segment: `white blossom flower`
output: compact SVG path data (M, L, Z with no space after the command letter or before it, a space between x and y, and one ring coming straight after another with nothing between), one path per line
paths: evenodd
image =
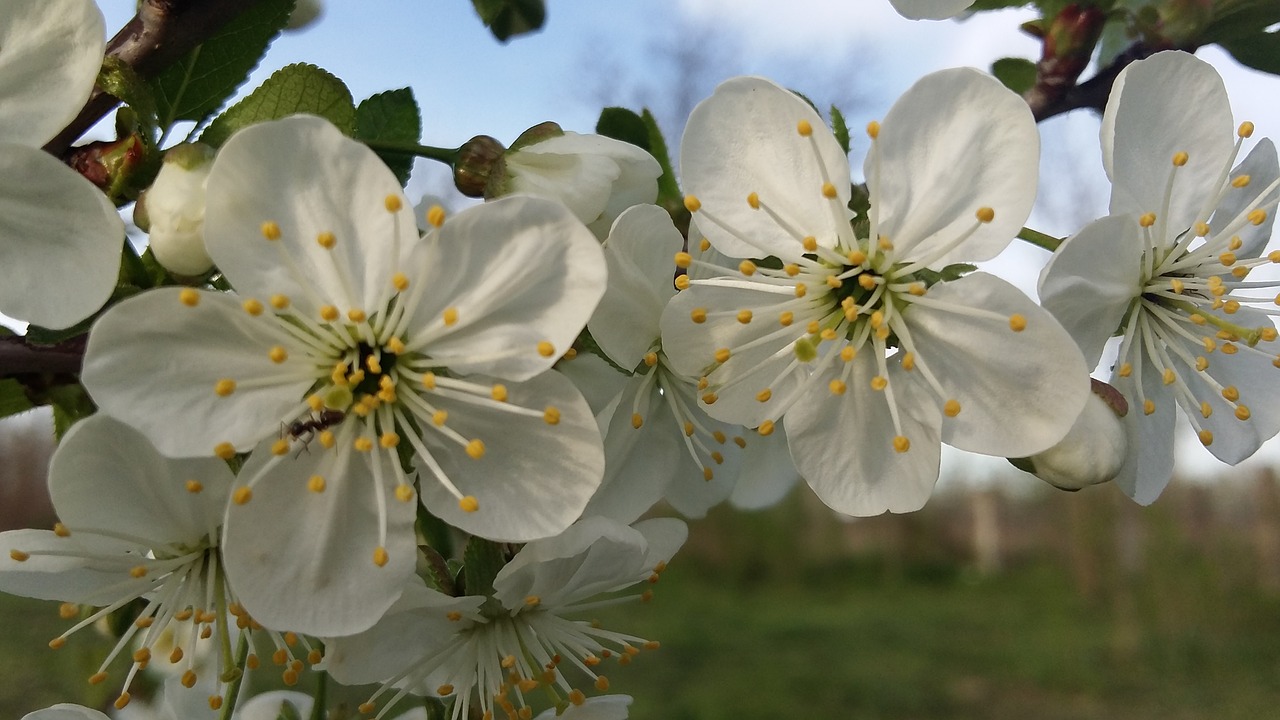
M710 415L770 434L785 414L791 454L797 468L824 501L838 511L859 515L916 510L926 501L937 478L941 441L972 452L1017 457L1041 451L1065 436L1085 402L1089 386L1080 353L1052 317L1008 283L979 271L954 280L956 261L990 259L1012 240L1030 211L1037 180L1038 134L1025 103L990 77L966 68L928 75L907 91L882 121L868 126L872 142L864 168L870 197L869 228L850 225L848 158L809 104L785 89L758 77L729 80L693 111L682 142L681 170L698 230L723 254L747 259L722 276L695 280L672 300L662 318L663 347L678 371L701 377L701 401Z
M225 553L245 605L261 623L316 634L344 634L366 628L391 604L414 563L412 502L417 494L434 514L470 533L515 543L556 534L577 518L603 474L603 451L591 412L569 380L546 371L578 335L603 291L606 269L598 242L561 204L514 196L468 209L447 222L434 211L432 232L420 239L396 179L374 153L319 118L300 116L248 128L231 138L217 155L207 186L205 246L237 294L173 288L147 292L114 306L92 329L82 379L103 410L143 430L165 454L232 454L263 444L243 471L227 515ZM400 451L413 458L419 477L417 492L401 464Z
M109 200L91 183L40 148L77 115L93 88L105 49L103 15L92 0L49 0L40 2L7 2L0 6L0 262L0 312L45 327L65 329L100 309L115 286L124 234L123 224Z
M1044 481L1060 489L1072 491L1113 480L1122 468L1127 456L1127 445L1122 419L1128 412L1127 402L1114 388L1095 380L1092 393L1072 428L1061 441L1049 449L1015 462Z
M89 681L95 684L106 681L111 662L134 646L117 709L129 703L132 678L151 662L174 664L187 688L195 684L199 648L212 643L220 660L218 674L234 666L230 651L230 625L243 615L228 587L219 550L221 520L234 477L224 462L216 459L170 459L160 456L139 433L116 421L99 414L76 424L65 436L49 466L49 492L60 519L54 530L16 530L0 533L0 591L35 598L64 601L62 615L69 619L80 617L78 604L100 607L50 642L50 648L61 648L71 635L132 603L141 602L141 610ZM216 705L222 699L215 693L211 700Z
M1129 66L1118 76L1102 121L1103 162L1113 185L1109 216L1092 223L1062 243L1040 277L1041 299L1080 344L1089 363L1098 363L1108 339L1117 333L1122 337L1110 382L1127 398L1130 410L1124 420L1129 455L1116 481L1129 496L1146 505L1160 494L1172 474L1175 406L1179 406L1207 449L1222 461L1234 464L1248 457L1280 428L1280 390L1274 316L1277 279L1259 279L1262 267L1280 261L1280 251L1262 256L1270 237L1280 189L1280 166L1271 140L1259 140L1241 163L1235 165L1254 126L1244 121L1236 130L1224 85L1213 67L1184 52L1163 52Z
M939 20L952 18L967 9L973 4L975 0L890 0L891 4L898 13L909 19L918 20L922 19Z
M600 517L585 518L558 536L529 543L495 576L492 596L474 595L454 598L427 588L416 576L393 608L368 632L328 641L326 667L335 680L349 684L380 682L384 684L360 710L371 714L384 694L395 693L376 715L383 718L406 693L455 697L452 718L467 718L476 702L485 714L499 708L514 718L526 704L525 696L540 686L559 698L559 704L584 705L585 694L571 684L562 671L572 665L602 692L610 685L600 666L612 657L625 666L641 648L654 649L658 644L564 616L608 605L648 600L651 590L592 601L596 595L621 591L640 582L654 583L688 535L684 522L666 518L645 520L631 527ZM616 705L626 702L612 699L582 718L617 718Z
M634 372L623 384L605 434L606 467L604 481L584 512L630 523L664 497L686 517L700 517L731 494L740 473L767 472L779 483L786 482L790 463L781 437L753 437L749 443L742 428L710 418L698 405L697 380L673 370L661 344L660 321L665 305L675 293L676 257L685 242L666 211L654 205L639 205L625 211L614 224L604 247L611 281L588 326L594 340L616 365ZM781 463L767 461L769 451L780 457Z
M613 222L624 210L634 205L653 202L657 195L657 182L662 169L651 155L635 145L604 136L567 132L513 148L504 155L505 177L502 193L525 193L561 201L600 238L604 238Z
M149 244L157 262L172 273L188 276L202 276L214 265L204 246L203 229L205 210L205 188L213 157L212 149L198 144L184 144L166 151L163 164L152 185L138 201L134 214L140 210L145 214Z
M64 703L60 703L25 715L20 720L111 720L107 716L98 711L78 705Z

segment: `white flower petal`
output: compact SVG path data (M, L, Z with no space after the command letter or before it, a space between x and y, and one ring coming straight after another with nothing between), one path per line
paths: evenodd
M96 564L84 556L110 549L105 547L85 548L73 537L60 537L48 530L21 529L0 533L0 592L46 600L55 600L106 606L129 592L128 584L136 585L134 592L141 594L151 582L145 578L133 578L117 564ZM12 555L13 550L31 556L19 562ZM124 547L119 543L112 549Z
M143 537L158 544L197 545L205 536L214 535L221 522L234 476L223 460L211 458L171 459L161 456L139 432L120 422L100 414L81 421L70 429L54 454L49 469L49 492L61 520L74 531L99 530ZM192 492L189 481L196 481L200 490Z
M90 332L82 380L102 410L142 431L162 453L172 456L212 455L216 445L225 441L244 451L265 437L281 432L280 422L298 413L298 406L316 377L302 352L279 366L268 357L269 349L284 341L273 316L252 317L244 311L234 295L200 291L195 307L182 303L183 289L161 288L130 298L109 309ZM214 386L222 379L235 380L240 386L228 397L216 395ZM267 379L258 386L252 382Z
M70 327L99 309L108 299L116 283L124 239L124 226L114 207L94 185L41 149L0 141L0 312L36 325L56 329ZM17 104L1 91L5 108Z
M282 711L286 702L297 711L297 717L305 718L310 717L314 699L309 695L300 692L284 690L274 690L258 694L241 703L235 713L236 720L279 720L282 716Z
M355 453L340 433L339 446L333 450L317 449L294 458L273 456L266 442L254 451L238 478L252 485L252 497L246 503L228 503L224 528L223 553L228 579L250 616L267 627L322 636L348 635L371 627L401 594L406 579L413 571L417 555L413 527L416 511L415 504L394 499L388 482L378 483L370 464L387 462L384 453ZM325 480L322 492L309 490L310 479L317 474ZM379 505L385 506L386 528L385 542L380 536ZM380 546L386 550L387 562L382 567L374 563L375 552ZM382 478L391 478L393 470L383 464Z
M741 462L741 469L729 500L730 504L741 510L755 510L770 507L781 501L800 480L788 450L784 423L778 423L772 435L750 437Z
M674 518L650 518L633 524L632 528L642 534L646 538L647 546L644 565L647 569L667 564L688 539L688 527L685 522Z
M627 720L629 707L632 702L632 697L624 695L607 695L587 698L581 705L570 704L563 713L557 714L557 709L553 707L537 715L534 720Z
M1211 228L1222 228L1236 219L1241 214L1254 207L1260 193L1274 183L1280 175L1280 162L1277 158L1276 148L1270 138L1263 138L1231 173L1232 178L1248 175L1251 182L1244 188L1229 187L1209 222ZM1233 235L1242 239L1242 246L1234 253L1240 258L1259 257L1270 241L1275 221L1274 199L1271 204L1272 209L1261 224L1246 223ZM1271 197L1276 197L1273 190Z
M1096 366L1106 343L1113 335L1133 301L1142 294L1142 241L1136 219L1131 215L1107 216L1091 223L1062 243L1041 272L1038 291L1043 307L1051 313L1080 346L1088 367Z
M908 19L919 20L923 19L936 20L948 19L957 15L972 5L975 0L890 0L890 2L899 13Z
M1129 411L1123 420L1127 440L1128 456L1115 481L1124 493L1140 504L1149 505L1159 496L1172 476L1174 455L1174 423L1176 414L1174 397L1170 388L1162 384L1161 375L1149 361L1144 358L1141 369L1143 395L1141 400L1136 392L1135 374L1128 377L1112 376L1110 383L1125 396L1129 404ZM1144 411L1143 399L1150 400L1155 404L1154 412L1148 416Z
M918 364L926 364L950 398L960 401L960 415L943 421L943 441L962 450L1009 457L1024 457L1051 447L1064 437L1078 417L1090 392L1087 370L1075 343L1051 316L1005 280L984 273L974 273L955 281L936 284L929 289L927 299L959 308L971 308L997 313L998 317L972 316L916 304L904 312ZM1018 333L1011 329L1009 317L1022 315L1026 328Z
M455 372L491 374L513 380L525 380L549 368L556 358L570 348L605 291L607 269L602 250L594 236L559 203L526 196L513 196L469 208L444 223L437 241L428 240L409 265L423 269L421 277L410 276L410 282L422 282L431 288L413 310L414 323L425 327L439 326L445 309L456 308L457 322L446 330L425 351ZM555 351L550 357L537 352L539 342L550 342ZM528 351L513 355L514 348Z
M277 293L287 295L300 312L315 318L320 305L332 304L344 313L353 308L371 313L380 309L391 288L392 276L419 238L411 206L404 198L400 185L386 165L368 147L343 135L331 123L318 117L301 115L251 126L235 134L219 151L207 182L205 236L207 252L241 295L265 298ZM263 223L276 222L281 236L275 242L264 238ZM333 249L325 249L317 240L322 233L333 233ZM389 197L400 203L394 213L385 205Z
M684 240L664 209L652 205L632 207L617 218L604 248L608 269L608 286L588 325L591 335L610 358L624 368L633 369L660 336L659 321L666 303L674 293L674 255L682 250Z
M800 238L812 235L820 245L831 247L841 231L848 233L845 209L850 196L850 177L848 159L817 112L797 95L761 77L738 77L722 83L711 97L701 102L691 113L681 144L681 172L685 190L700 201L705 212L695 214L701 231L718 250L732 257L794 256L800 252ZM752 209L747 200L752 193L802 235L798 236L776 223L767 211ZM836 197L830 200L822 195L824 181L835 187ZM796 130L800 121L808 123L812 135L805 137ZM710 219L714 218L737 231L732 232Z
M1025 223L1035 198L1038 180L1039 137L1035 122L1025 102L992 77L966 67L931 73L909 88L884 117L875 145L864 163L873 212L879 216L878 234L887 237L902 256L914 259L931 258L931 268L961 261L989 260L1006 247ZM979 225L974 215L983 206L994 210L994 221ZM977 225L972 235L940 256L933 256Z
M98 711L72 704L57 704L50 707L33 712L23 716L22 720L110 720L107 716Z
M1109 210L1113 213L1161 213L1176 152L1185 152L1190 156L1185 166L1177 169L1169 206L1169 216L1163 219L1175 233L1190 226L1203 204L1218 189L1217 182L1233 146L1233 119L1225 87L1215 68L1185 52L1166 51L1127 66L1118 76L1103 115L1101 132L1104 166L1114 186Z
M101 12L93 0L42 0L38 2L7 2L0 5L0 96L5 100L0 106L0 142L16 142L32 147L40 147L75 118L88 98L103 62L105 23Z
M858 516L908 512L921 508L929 497L938 477L941 448L941 413L926 387L904 372L890 370L890 382L900 414L903 435L911 442L908 452L899 453L893 448L894 426L885 394L869 390L870 379L878 373L870 352L861 352L851 361L853 368L847 383L854 391L842 396L831 396L827 386L841 368L834 364L811 383L807 395L787 415L788 441L796 467L822 501L838 512Z
M470 513L460 509L458 499L434 478L432 471L419 463L422 502L437 516L468 533L499 541L524 542L560 533L576 519L600 483L604 470L604 455L598 429L590 409L570 381L558 373L548 372L524 382L507 384L509 405L541 410L551 405L560 411L559 423L551 427L541 416L518 415L498 407L430 395L429 400L448 412L448 427L466 439L480 439L486 448L482 458L472 459L461 446L427 428L424 440L446 474L462 494L476 497L480 508Z
M535 596L544 607L556 608L629 586L645 578L653 567L646 564L647 541L641 533L622 523L598 516L583 518L559 535L528 543L494 578L494 596L508 609L514 611L525 607L526 597Z
M585 516L599 515L624 523L632 523L661 499L668 485L688 478L676 479L676 473L684 468L680 461L687 456L679 429L655 383L644 383L644 376L636 375L628 380L604 438L605 470L603 481L584 511ZM637 394L643 390L645 395L640 405L643 422L639 428L633 427L632 416Z
M616 404L622 389L630 377L620 372L599 356L589 352L579 352L572 358L561 358L555 366L555 370L571 380L574 385L583 395L592 411L602 423L601 428L602 435L607 426L609 417L601 417L605 412L612 414L612 406Z

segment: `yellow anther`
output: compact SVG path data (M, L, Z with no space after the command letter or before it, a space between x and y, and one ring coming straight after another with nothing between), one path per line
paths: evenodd
M329 231L324 231L317 234L316 241L319 246L325 249L332 249L336 244L336 237L334 233Z
M391 449L397 446L400 442L400 437L395 431L386 431L379 436L379 446L385 449Z
M1205 429L1198 432L1198 436L1201 443L1206 447L1211 445L1214 438L1213 433L1209 430Z
M829 199L835 199L837 196L837 190L834 184L828 182L824 182L821 189L823 196Z
M689 253L681 251L676 253L673 258L675 265L682 269L688 269L692 263L692 257Z
M718 395L713 392L709 392L702 395L701 400L704 404L710 405L715 403L718 399Z
M789 326L794 322L794 313L790 311L783 311L779 316L779 322L783 327Z
M1241 421L1246 421L1250 419L1251 415L1251 411L1246 405L1240 404L1235 409L1234 413L1236 418Z
M1253 123L1249 121L1243 121L1238 128L1237 133L1240 138L1249 138L1253 133L1255 128Z
M491 396L495 401L504 402L508 399L508 391L505 385L499 384L495 384L491 389Z
M827 285L835 290L843 286L843 282L840 278L833 274L825 276L824 280Z
M371 452L374 447L374 443L372 439L364 436L358 436L353 442L353 448L359 452Z
M129 573L132 578L138 579L147 576L148 570L145 566L139 565L130 569Z
M1172 156L1172 164L1177 167L1185 166L1189 159L1187 152L1179 151Z
M127 691L123 691L115 701L113 704L116 709L120 710L126 707L129 703L131 699L131 694Z
M701 324L705 322L707 318L707 312L705 308L696 308L691 311L690 316L691 321L697 324Z
M441 696L451 695L454 691L454 686L450 684L441 684L436 690L437 694Z
M1224 266L1229 267L1234 264L1237 260L1235 253L1229 252L1223 252L1218 257L1220 263Z
M546 340L537 342L536 349L539 355L543 357L553 357L556 353L555 346Z
M854 347L847 345L840 350L840 357L843 362L851 362L856 356L857 352Z
M1241 304L1237 301L1235 299L1224 302L1223 309L1226 314L1234 314L1240 310Z
M1234 386L1226 386L1221 392L1223 398L1231 402L1235 402L1239 400L1240 395L1238 389Z
M695 213L699 211L701 207L701 201L695 196L691 194L684 197L684 205L687 210L692 213Z
M1256 226L1263 224L1266 220L1268 216L1266 211L1260 208L1257 208L1250 212L1247 216L1250 223Z
M819 247L815 236L805 236L802 240L802 245L805 251L810 252L816 252Z
M1206 324L1207 320L1202 314L1196 313L1192 313L1189 317L1192 323L1198 325L1202 326Z
M875 276L865 273L857 275L859 286L864 290L873 290L877 285Z
M1176 278L1170 280L1171 290L1176 294L1182 294L1185 287L1183 282Z
M888 326L883 326L874 330L875 337L881 340L887 340L890 334L890 330Z
M756 192L751 192L747 198L747 202L749 206L753 209L760 209L760 203L758 195Z
M631 424L634 429L640 429L643 425L643 417L638 413L633 413L631 417Z
M826 341L830 341L836 339L837 335L836 331L832 328L826 328L821 331L820 336L822 340Z
M755 397L757 401L762 403L767 402L771 399L772 395L771 389L765 388L758 392Z
M535 595L529 595L524 598L523 603L528 607L536 607L541 604L541 600L539 596Z
M1027 320L1023 315L1015 313L1009 317L1009 326L1012 331L1017 332L1021 332L1027 328Z
M281 236L281 230L278 224L274 221L265 221L260 226L260 231L263 237L270 241L278 240Z
M210 710L215 712L221 709L223 702L223 698L218 695L210 695L208 699L208 706Z
M328 430L324 430L319 435L317 439L321 446L326 449L332 449L336 443L336 437L332 431Z
M79 615L79 605L75 603L65 602L60 604L58 613L60 618L64 620L69 620Z
M505 669L510 669L514 667L516 663L516 657L510 654L503 657L500 661L500 665Z
M985 206L978 209L975 214L976 219L981 223L989 223L993 221L995 216L994 208L986 207Z
M1246 187L1251 183L1251 176L1244 174L1236 177L1230 182L1233 187L1238 189Z
M269 298L269 302L275 310L283 310L289 307L290 303L290 299L286 295L280 294L274 294Z
M407 503L413 500L415 495L412 486L406 483L398 484L395 491L395 498L401 502Z
M184 653L181 647L174 647L169 657L169 661L171 664L175 664L181 661L184 655Z
M866 126L866 133L872 140L877 139L880 131L880 124L876 121L870 121Z
M426 390L434 390L436 387L436 375L432 372L428 371L423 374L420 379L421 383Z
M1231 273L1236 279L1243 279L1250 273L1250 268L1243 265L1232 268Z
M232 379L224 378L219 380L215 383L214 390L215 394L221 397L227 397L234 393L236 386L236 382Z
M710 249L711 245L710 241L706 237L702 237L699 242L699 247L700 251L705 253Z
M242 307L244 311L252 316L258 316L263 312L264 308L263 304L259 301L249 297L242 302Z
M715 430L712 434L713 437L718 444L725 444L727 437L723 432L719 430Z
M650 351L643 356L643 362L648 367L654 367L658 362L658 356L656 352Z
M575 688L568 693L567 697L570 703L575 706L580 706L584 704L586 699L583 692Z
M1268 342L1275 341L1280 333L1278 333L1275 327L1264 327L1259 329L1259 336L1262 341Z
M739 265L739 271L745 276L750 276L754 275L758 268L754 262L750 260L742 260Z
M396 194L389 194L384 197L384 207L389 212L397 212L403 208L403 202L400 196Z
M904 352L901 363L904 370L909 371L913 370L915 366L915 361L914 354L910 352Z
M217 443L213 449L214 455L224 460L228 460L236 456L236 451L233 445L228 442Z
M708 387L709 383L708 379L705 376L698 379L697 388L699 391L704 390Z
M1202 237L1207 237L1211 232L1211 228L1207 223L1200 221L1195 224L1194 229L1197 236Z
M674 281L674 284L677 290L686 290L691 283L688 275L677 275Z
M347 316L350 321L354 323L363 323L367 318L367 313L360 309L353 308L348 310Z
M796 298L802 298L806 296L807 292L807 285L804 283L797 283L794 287L794 294Z
M1144 405L1143 410L1145 415L1152 415L1155 411L1156 407L1153 401L1149 399L1144 400Z
M886 252L894 250L894 245L888 237L880 236L877 243L878 248L882 251Z
M374 702L366 702L358 705L357 709L361 714L372 715L376 711L377 707Z
M1196 357L1195 367L1198 372L1203 372L1208 368L1209 364L1208 359L1202 356Z
M269 359L274 363L279 364L285 362L288 358L288 352L283 346L274 346L269 350L268 355Z
M29 559L30 555L26 552L15 549L10 549L9 555L11 559L17 562L24 562Z
M241 486L234 491L232 495L233 502L238 505L243 505L249 502L252 498L252 490L247 486Z
M473 439L467 443L465 450L468 456L477 460L483 457L485 453L485 445L483 441L479 439Z
M403 292L409 287L409 279L403 272L397 272L392 275L391 282L395 290Z
M910 440L904 436L898 435L893 438L893 446L895 451L899 453L904 453L908 451L910 447Z
M801 272L801 268L797 264L789 263L783 266L783 270L789 277L793 277L797 275Z
M1172 368L1165 368L1162 373L1162 381L1164 385L1170 385L1174 383L1177 377Z
M389 559L388 553L385 547L379 546L375 548L373 555L373 561L376 566L383 567L388 563Z
M870 386L873 390L882 391L888 386L888 379L883 376L874 376L870 381Z
M839 379L835 379L829 382L829 390L832 395L843 395L847 390L847 386L845 382Z
M290 450L290 443L288 439L280 438L273 442L271 449L272 454L278 456L286 455Z
M809 137L812 133L812 125L806 120L801 119L797 123L797 132L804 137Z
M296 685L299 679L299 672L292 668L288 668L282 674L282 680L283 684L289 687Z
M1202 416L1206 419L1212 415L1213 409L1211 405L1206 401L1202 401L1200 405L1200 412Z
M548 406L544 411L543 418L545 423L549 425L558 425L561 419L561 414L559 410L552 406Z
M608 678L604 676L598 676L595 682L595 686L597 690L603 692L608 690L610 686Z
M873 329L878 328L884 323L884 314L882 310L877 310L872 312L869 318L869 324Z
M189 288L183 288L179 293L179 299L182 304L189 307L194 307L198 305L200 298L200 294L196 290Z
M443 207L437 205L433 205L426 214L426 221L434 228L438 228L442 226L446 218L446 213Z
M458 311L456 307L449 307L444 310L441 315L443 323L447 326L451 326L457 323L458 319Z
M310 476L307 486L309 491L315 493L323 493L326 487L326 481L324 477L318 474Z
M771 420L765 420L756 429L758 434L762 436L768 436L772 434L775 428L775 423Z
M686 437L690 437L694 434L695 430L695 426L691 422L687 421L683 423L683 431Z
M1156 215L1153 213L1146 213L1139 217L1139 225L1145 228L1153 226L1156 220Z
M61 636L53 639L48 642L48 647L53 650L59 649L65 646L66 642L66 638Z
M325 305L320 308L319 312L321 319L327 322L332 322L337 321L340 317L340 312L334 305Z

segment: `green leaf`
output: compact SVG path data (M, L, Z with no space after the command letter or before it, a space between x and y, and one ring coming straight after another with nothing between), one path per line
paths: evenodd
M156 127L158 114L155 98L150 87L134 68L119 58L107 55L97 77L97 86L109 94L119 99L133 110L140 123L149 128Z
M36 407L27 396L24 386L12 378L0 379L0 417L7 417Z
M464 584L466 594L493 596L493 581L506 562L504 550L500 544L478 537L472 537L468 542L464 552Z
M498 40L505 43L514 36L540 30L545 22L546 12L543 0L472 0L473 5L480 18Z
M82 386L78 384L69 385L57 385L49 389L47 395L53 410L55 437L60 441L73 424L93 414L97 410Z
M1264 72L1280 74L1280 32L1267 30L1280 21L1280 4L1272 0L1222 0L1214 7L1215 14L1214 19L1204 31L1203 40L1220 44L1240 63Z
M300 63L284 67L272 75L258 88L217 117L201 135L200 141L217 148L236 131L255 123L282 118L297 113L309 113L326 118L347 135L354 134L356 123L356 109L350 92L342 81L328 72L313 65Z
M1244 39L1225 41L1221 44L1233 57L1237 61L1256 70L1274 74L1280 74L1280 32L1263 33Z
M1005 57L997 60L992 65L992 74L1012 91L1021 95L1034 86L1037 75L1036 64L1026 59Z
M645 124L648 136L648 151L658 162L662 170L659 180L659 188L658 203L668 208L675 207L684 210L683 199L670 158L668 147L656 119L648 109L644 109L641 118Z
M643 118L638 114L628 109L620 107L608 107L603 109L596 125L596 133L632 144L650 152L650 135L649 130Z
M166 128L178 120L203 121L221 106L246 79L248 75L257 65L272 40L286 23L294 5L294 0L259 0L215 34L151 81L161 125Z
M847 156L850 151L850 133L845 118L839 109L833 104L830 109L830 114L833 134Z
M975 12L1025 6L1031 4L1031 0L976 0L968 10Z
M361 102L356 109L355 124L355 138L364 141L400 142L410 144L418 143L421 136L421 116L411 88L402 88L377 94ZM380 151L378 155L396 175L402 185L407 183L415 157L409 154Z

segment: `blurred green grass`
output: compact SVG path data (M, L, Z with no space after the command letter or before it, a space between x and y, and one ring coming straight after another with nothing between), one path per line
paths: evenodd
M689 543L654 587L653 603L620 605L596 615L605 627L662 642L660 650L642 652L627 668L607 664L611 692L633 694L633 720L726 720L842 718L861 720L1064 720L1124 718L1138 720L1256 719L1280 717L1280 593L1259 583L1258 559L1249 547L1250 527L1226 511L1205 520L1206 498L1195 494L1141 511L1101 493L1051 496L1001 507L1005 523L1027 535L995 574L978 574L962 532L969 517L965 499L938 497L920 514L843 523L814 508L812 497L798 495L768 512L749 514L717 509L708 519L692 523ZM88 630L54 653L44 645L66 626L57 616L57 604L0 596L0 718L14 718L56 702L106 702L118 688L122 667L102 689L85 684L107 647ZM1140 563L1124 562L1117 539L1137 527L1141 540Z

